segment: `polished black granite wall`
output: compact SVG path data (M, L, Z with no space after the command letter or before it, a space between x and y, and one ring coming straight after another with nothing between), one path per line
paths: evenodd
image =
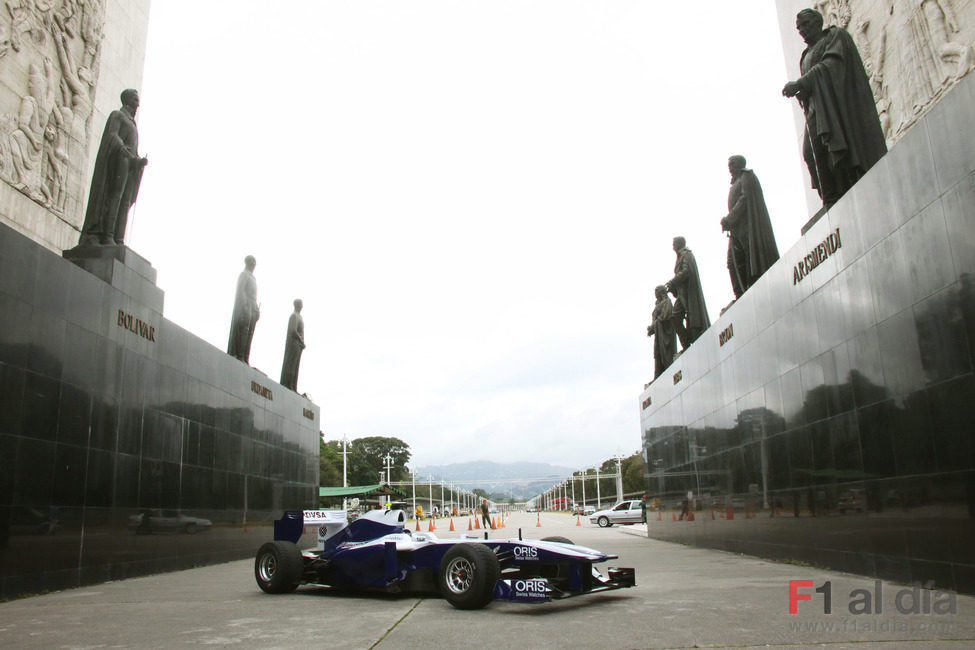
M0 224L0 598L250 556L267 536L267 525L285 509L317 503L319 407L161 317L162 295L135 264L118 262L105 281ZM155 517L140 527L145 512Z
M650 515L649 534L655 537L771 557L975 593L975 176L974 75L957 86L685 353L640 396L648 496L660 499L662 512ZM679 520L679 503L691 491L696 509L693 521ZM839 246L828 238L839 231Z

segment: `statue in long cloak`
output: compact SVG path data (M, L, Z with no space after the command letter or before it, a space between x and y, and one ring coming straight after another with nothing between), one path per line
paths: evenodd
M687 247L684 237L674 237L673 248L677 255L674 277L666 284L666 289L676 297L674 305L675 326L683 350L687 349L710 325L702 287L695 257Z
M729 244L727 261L734 293L737 300L779 257L777 247L760 183L753 171L745 168L746 162L744 156L736 155L729 158L728 165L732 178L728 199L728 213L721 221L722 230L729 232Z
M138 92L132 88L121 93L122 107L109 115L96 157L85 218L80 237L80 244L122 245L124 238L130 206L136 201L147 158L138 156L138 133L134 117L139 106Z
M647 331L648 336L654 336L654 353L655 369L654 378L659 377L673 361L677 353L677 341L674 320L673 306L668 296L666 287L661 285L656 287L655 292L656 301L652 313L652 320Z
M249 354L256 324L260 314L259 306L257 302L257 285L253 273L256 266L256 259L249 255L245 259L245 268L239 275L237 285L229 339L227 353L244 362L249 364Z
M853 39L848 32L836 26L823 29L823 16L810 8L797 13L796 28L808 46L800 58L801 77L784 85L782 95L797 98L805 114L806 128L804 138L803 155L809 171L813 188L817 189L826 207L830 207L886 153L886 143L868 77Z
M294 311L289 318L286 338L285 349L280 381L281 385L297 392L297 380L301 355L305 348L303 319L300 314L304 303L297 298L294 302Z

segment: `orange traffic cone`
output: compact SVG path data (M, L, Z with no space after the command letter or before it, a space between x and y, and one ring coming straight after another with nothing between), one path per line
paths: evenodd
M471 519L469 517L468 524L468 530L473 530Z
M537 518L536 527L541 527L540 520L540 513L537 513Z
M416 521L416 531L420 531L420 522L418 518Z
M577 515L577 519L576 526L581 526L581 522L580 517L581 516Z
M435 530L434 521L432 518L429 520L428 532L432 532Z
M658 513L657 520L658 521L662 521L662 514L660 510L658 510L657 515Z
M673 513L672 511L672 521L677 521L676 513Z
M727 514L726 518L729 520L733 520L734 518L734 507L732 506L728 506L727 509Z
M474 521L474 528L476 529L480 529L480 522L479 518L475 518Z
M689 521L694 521L695 519L693 510L689 510L689 513L687 519Z
M451 519L450 522L449 531L455 531L455 529L453 519Z
M496 522L496 518L491 518L491 528L492 530L496 530L497 528Z

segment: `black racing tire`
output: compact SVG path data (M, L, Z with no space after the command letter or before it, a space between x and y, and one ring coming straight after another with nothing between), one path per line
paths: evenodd
M286 541L274 541L263 544L255 557L255 578L260 588L267 593L277 594L293 592L299 586L303 573L304 564L301 553L294 543Z
M599 527L609 527L612 525L607 516L600 516L597 521Z
M565 537L561 536L551 536L547 537L543 537L540 541L544 541L561 543L568 544L575 544L571 540Z
M466 610L480 609L492 601L494 587L500 577L500 564L494 552L486 545L474 543L461 543L454 546L446 552L441 562L438 574L438 585L441 595L455 608Z

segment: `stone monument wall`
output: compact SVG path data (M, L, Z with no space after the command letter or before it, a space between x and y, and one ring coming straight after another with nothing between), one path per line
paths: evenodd
M109 113L120 105L119 96L124 88L140 88L148 22L149 0L10 0L0 12L0 221L51 250L59 251L76 245L83 220L90 173L102 129Z
M318 406L162 317L163 293L154 284L155 270L129 249L106 247L105 258L85 259L85 269L0 223L0 599L251 556L270 535L270 523L284 511L317 504L320 416Z
M639 397L648 496L660 502L661 512L650 512L649 536L844 570L867 575L975 593L975 206L975 75L970 75L949 90L895 142L890 151ZM691 493L694 520L678 520L674 507Z

